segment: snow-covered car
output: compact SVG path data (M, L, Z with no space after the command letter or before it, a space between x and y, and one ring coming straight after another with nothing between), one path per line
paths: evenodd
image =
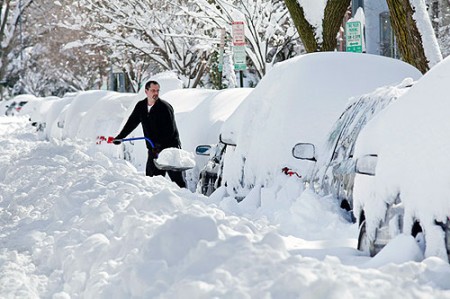
M8 107L5 113L5 115L10 116L17 114L21 109L27 102L28 101L22 101L16 102L18 101L12 101L12 102Z
M353 195L355 215L359 224L358 248L372 256L376 254L392 239L401 234L410 235L415 238L425 257L436 256L448 261L450 248L450 137L449 99L450 89L450 57L435 66L412 86L409 90L371 120L361 132L355 145L356 173Z
M25 115L28 116L31 123L36 129L39 132L44 132L46 125L46 120L48 113L48 111L52 104L61 99L61 98L54 96L48 96L50 97L37 98L34 100L30 100L25 107L21 110L21 115Z
M37 98L33 95L19 95L10 100L6 108L5 115L9 116L13 116L19 114L23 107L31 100L35 99Z
M316 145L311 143L298 143L292 148L292 153L295 158L303 160L308 160L315 164L311 172L305 175L305 183L313 188L316 193L322 196L331 194L338 202L341 208L349 212L348 215L349 219L354 220L354 216L351 212L353 207L353 191L355 172L355 161L353 158L355 143L360 132L367 122L371 119L379 112L396 100L402 94L407 91L412 84L412 77L403 81L400 85L381 87L371 93L356 97L348 104L344 111L334 125L327 137L321 153L316 152Z
M236 144L234 151L230 151L225 154L223 166L223 183L226 187L226 196L234 197L238 201L243 200L253 189L252 196L253 202L263 202L264 191L261 189L272 187L278 176L283 175L283 169L287 167L302 175L308 174L313 164L308 161L296 160L292 155L292 145L298 142L315 144L317 153L322 151L321 144L346 106L351 97L368 93L380 87L400 83L407 77L417 78L420 74L414 67L401 61L375 55L339 52L322 52L303 55L278 63L266 74L253 91L224 124L221 133L224 139Z

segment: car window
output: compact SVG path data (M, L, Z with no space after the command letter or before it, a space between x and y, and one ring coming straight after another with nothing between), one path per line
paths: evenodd
M333 169L337 169L342 164L348 162L353 155L357 138L364 125L378 113L398 97L398 94L395 88L384 93L379 93L364 95L350 104L335 123L326 140L324 151L312 174L311 180L318 183L316 191L320 192L323 188L325 193L330 192L328 184L331 184L333 177ZM345 166L346 170L350 165Z
M390 103L397 98L396 96L373 98L369 96L363 96L346 110L336 126L336 130L341 130L339 134L335 133L338 137L330 141L334 142L334 151L331 160L347 159L353 156L353 153L356 139L365 124L377 113L386 107Z

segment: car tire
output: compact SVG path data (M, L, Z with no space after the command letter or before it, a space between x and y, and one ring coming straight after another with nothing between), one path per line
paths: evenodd
M374 241L370 240L368 237L366 227L366 221L364 220L360 225L358 241L357 249L360 251L364 252L366 255L371 256L371 257L375 255L375 250Z
M421 249L422 253L425 253L426 247L426 241L425 236L423 232L423 230L419 222L416 221L413 225L411 233L420 249Z
M204 175L200 174L200 175L199 179L197 183L196 192L202 194L206 196L207 194L207 187L205 183L205 179Z

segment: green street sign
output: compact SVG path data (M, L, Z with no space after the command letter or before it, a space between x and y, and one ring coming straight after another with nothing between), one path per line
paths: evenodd
M357 21L353 21L351 22L347 22L346 25L345 35L346 39L346 51L349 52L356 52L361 53L363 49L362 48L363 35L362 34L361 22Z
M236 70L246 70L247 66L246 65L246 46L244 45L242 46L233 46L233 50L234 68Z

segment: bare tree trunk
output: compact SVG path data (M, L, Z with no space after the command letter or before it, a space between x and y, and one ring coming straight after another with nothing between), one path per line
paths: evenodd
M328 0L327 3L324 14L324 19L322 20L323 34L321 40L316 34L316 29L306 20L303 8L297 0L285 0L286 5L290 13L297 30L307 52L334 51L337 45L337 35L345 14L352 0Z
M303 8L299 4L297 0L285 0L286 5L289 11L298 32L304 46L307 52L314 52L319 51L319 47L316 40L314 33L316 29L307 21L305 17Z
M346 12L349 7L351 3L351 0L329 0L325 9L323 24L323 40L322 51L332 51L336 48L337 44L337 39L336 37L341 25Z
M426 57L423 45L423 41L415 20L413 18L414 12L409 1L410 0L387 0L391 18L391 22L394 33L397 39L399 50L403 60L419 69L422 73L426 73L429 69L429 62Z

